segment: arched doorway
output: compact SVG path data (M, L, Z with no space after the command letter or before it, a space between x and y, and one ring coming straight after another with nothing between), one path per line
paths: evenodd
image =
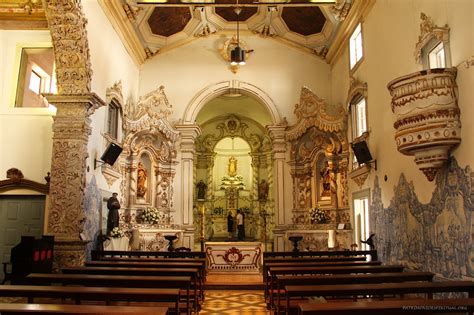
M262 181L273 188L272 142L265 127L273 123L273 119L266 106L257 99L244 93L235 91L215 97L201 107L196 119L201 131L195 142L195 163L194 184L196 188L204 182L206 189L205 202L205 212L203 222L199 213L194 212L195 240L199 240L201 231L200 224L204 225L205 241L236 240L235 225L233 233L227 233L227 217L229 213L235 218L238 208L245 214L245 228L246 240L271 241L270 237L262 235L264 231L260 214L265 209L273 213L274 206L274 196L271 192L265 201L259 200L258 187ZM198 188L194 195L194 206L199 203Z

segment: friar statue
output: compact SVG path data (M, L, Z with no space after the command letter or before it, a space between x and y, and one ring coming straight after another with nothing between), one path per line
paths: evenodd
M113 193L111 197L108 199L107 204L108 211L107 224L107 234L111 234L110 233L113 229L114 228L119 226L119 214L118 210L120 209L120 204L117 197L118 195L117 193Z
M236 176L237 174L237 159L233 156L232 155L229 159L228 168L228 175L232 177Z

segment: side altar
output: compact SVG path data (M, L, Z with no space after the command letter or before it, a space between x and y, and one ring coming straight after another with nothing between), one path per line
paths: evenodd
M263 262L262 247L262 242L205 242L205 248L208 272L232 272L259 273L261 267Z
M151 226L149 227L140 227L132 230L131 250L148 251L168 251L169 241L169 235L173 238L176 237L175 239L171 241L174 248L180 247L182 246L183 234L184 230L167 228L159 228Z

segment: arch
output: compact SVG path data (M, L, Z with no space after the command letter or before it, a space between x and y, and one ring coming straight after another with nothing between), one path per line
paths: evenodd
M226 94L237 89L245 94L255 98L264 105L271 117L272 123L275 125L280 123L282 119L281 115L272 99L264 91L252 84L236 80L231 80L227 81L222 81L206 87L197 93L197 94L191 101L186 108L184 113L183 120L184 124L194 124L198 115L201 110L208 102L216 97Z

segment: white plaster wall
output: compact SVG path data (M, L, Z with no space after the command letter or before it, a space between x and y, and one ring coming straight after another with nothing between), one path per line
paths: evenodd
M10 168L15 167L21 170L25 178L43 183L45 182L44 177L50 170L51 160L53 111L47 108L14 108L16 87L21 51L21 47L52 46L49 31L22 31L0 30L0 179L5 179L6 171Z
M450 27L452 65L457 66L474 54L473 33L474 2L467 0L378 0L363 23L364 61L354 73L354 77L368 84L368 121L370 133L369 144L373 157L377 159L377 171L371 174L361 189L349 178L350 193L373 186L375 175L378 175L382 191L383 204L387 205L393 196L393 186L397 184L401 173L405 173L408 181L413 181L416 193L420 201L424 203L428 202L434 189L434 182L429 182L417 167L412 156L405 156L398 152L394 139L394 117L390 105L391 97L386 86L392 80L401 76L421 70L422 66L415 62L414 53L420 30L420 13L423 12L434 19L435 24L442 26L447 23ZM474 113L472 103L474 99L472 90L474 71L473 67L467 68L460 65L457 81L459 89L459 105L461 110L462 132L462 144L452 152L462 167L474 164L474 147L472 120ZM333 66L331 75L332 87L332 96L335 103L345 103L349 86L348 55L347 48ZM383 180L385 174L388 178L387 182Z
M106 89L113 86L118 81L122 81L122 93L124 102L131 101L136 101L137 97L139 69L128 54L120 39L108 20L97 1L93 0L85 0L83 3L83 10L88 20L87 27L87 31L90 53L90 58L93 72L91 88L92 92L96 93L102 100L106 101ZM89 170L87 174L87 182L94 175L96 176L97 184L101 189L109 191L119 191L119 181L115 182L112 187L109 188L99 168L94 171L94 158L99 159L106 148L106 142L101 133L105 132L107 110L105 106L100 108L91 116L92 124L92 133L89 139L88 149L89 155L87 163Z
M142 66L140 72L140 81L139 94L143 95L163 85L167 96L173 107L173 119L177 120L183 117L186 108L194 96L201 90L206 87L222 81L237 80L253 84L268 94L276 105L282 117L286 116L290 124L295 123L293 111L295 103L299 103L301 87L306 86L310 88L320 97L326 99L330 96L329 67L325 62L317 57L289 47L273 39L265 39L249 33L244 33L241 37L254 52L247 60L247 64L241 67L236 74L231 72L228 64L221 56L218 51L230 34L226 35L220 34L210 36L206 38L199 38L181 47L157 55Z

